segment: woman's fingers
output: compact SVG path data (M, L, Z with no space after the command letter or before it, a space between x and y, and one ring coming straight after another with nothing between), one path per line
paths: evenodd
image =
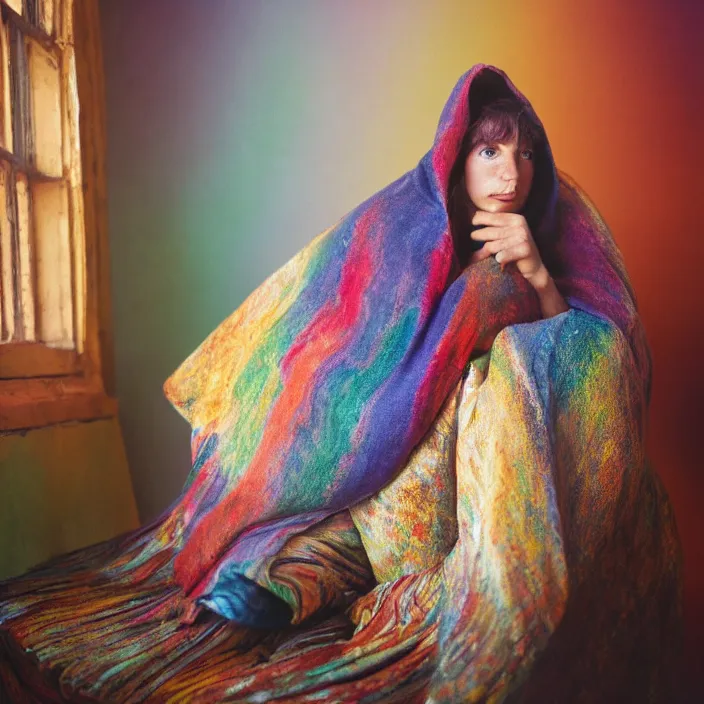
M496 253L498 262L506 262L515 260L510 257L512 252L517 252L521 251L521 245L524 244L528 246L528 252L530 251L528 243L520 235L514 235L499 239L486 240L482 248L474 253L470 259L470 263L476 263Z
M481 224L498 227L503 227L520 226L525 223L525 218L521 214L515 213L508 213L500 212L494 213L478 210L472 215L470 223L475 224Z
M496 227L490 226L488 227L483 227L473 231L470 234L471 239L479 241L492 241L506 236L507 234L504 227Z
M524 241L520 234L518 235L512 235L498 239L485 241L485 243L480 251L486 251L493 255L520 245Z
M478 256L469 261L479 261L493 254L503 270L506 264L514 262L520 273L530 281L543 265L542 261L525 218L521 214L505 213L491 213L479 210L472 218L471 222L476 225L481 224L487 225L471 233L472 239L485 242Z
M509 262L518 261L527 258L531 252L530 244L524 241L520 241L516 243L506 244L509 246L501 247L500 249L496 254L496 261L504 264Z

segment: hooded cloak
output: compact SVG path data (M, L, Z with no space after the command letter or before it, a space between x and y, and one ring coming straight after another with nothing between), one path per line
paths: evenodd
M499 68L479 63L460 78L444 108L432 146L416 167L367 200L314 240L251 294L170 377L164 388L168 399L192 426L193 467L180 497L160 519L136 532L57 559L0 586L0 694L51 701L246 701L415 702L594 700L665 697L679 634L679 549L670 504L643 451L651 372L648 346L620 252L593 204L574 181L556 169L547 140L537 157L529 217L534 240L571 310L543 321L535 291L512 266L501 272L493 257L462 270L455 255L447 214L448 181L463 135L483 102L513 95L540 124L528 101Z

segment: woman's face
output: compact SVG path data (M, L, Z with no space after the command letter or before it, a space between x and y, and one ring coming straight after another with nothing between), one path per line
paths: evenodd
M524 141L519 145L515 136L512 142L491 144L478 143L472 150L465 161L465 180L468 196L477 209L490 212L519 212L526 203L531 188L534 172L533 152L530 142ZM513 194L512 200L501 200L493 197L497 194Z

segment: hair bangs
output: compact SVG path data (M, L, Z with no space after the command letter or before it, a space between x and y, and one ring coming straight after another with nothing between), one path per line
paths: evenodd
M523 107L516 101L508 99L501 99L486 105L469 130L469 152L478 144L489 144L506 143L511 141L518 135L520 142L529 142L531 146L537 147L541 140L540 131L530 118Z

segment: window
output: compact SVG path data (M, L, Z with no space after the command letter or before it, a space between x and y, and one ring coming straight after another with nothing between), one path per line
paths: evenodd
M58 422L103 417L115 413L115 405L105 392L104 378L105 355L101 353L101 306L104 322L107 281L99 278L105 267L104 188L102 130L102 79L96 2L79 1L74 11L73 0L0 0L2 19L0 37L0 430L36 427ZM82 172L84 163L89 166L86 178Z

